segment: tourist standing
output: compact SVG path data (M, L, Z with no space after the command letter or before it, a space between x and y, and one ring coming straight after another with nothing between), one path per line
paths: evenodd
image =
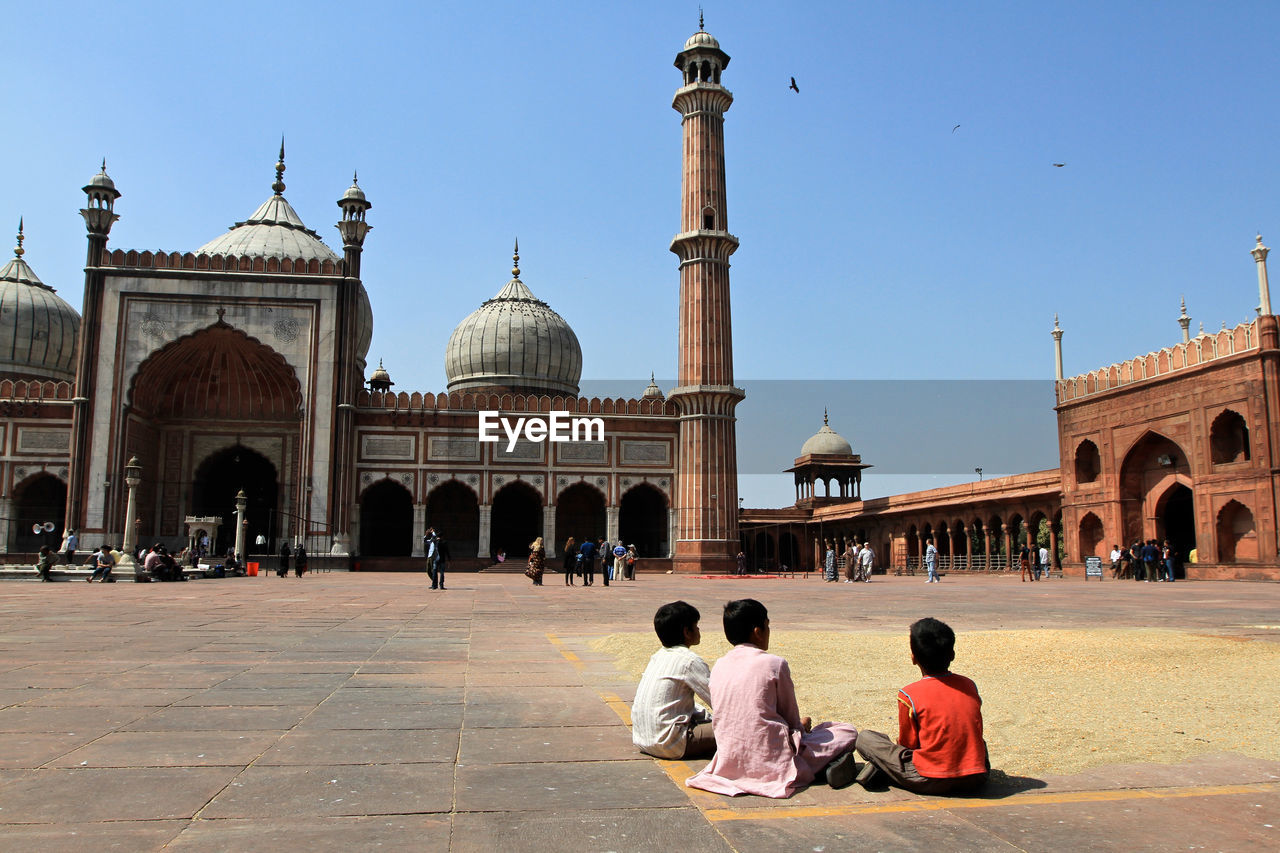
M69 567L73 566L77 548L78 548L78 538L74 529L67 529L61 549L64 554L66 565Z
M437 549L437 557L435 565L435 577L438 582L438 587L434 582L432 588L445 590L445 574L450 558L450 554L446 539L437 535L435 542Z
M626 580L626 566L627 548L620 542L612 549L611 561L613 568L613 576L615 580Z
M574 585L573 579L579 554L576 541L574 537L570 536L566 541L562 552L563 556L563 568L565 585Z
M1020 577L1022 582L1026 582L1029 575L1034 582L1035 578L1031 570L1030 559L1030 551L1026 543L1023 543L1020 548L1019 553Z
M638 557L635 544L630 544L627 549L626 566L627 580L634 581L636 573L636 566L638 561Z
M308 567L307 562L307 553L302 542L298 542L293 555L295 576L300 579L305 573Z
M543 576L545 565L545 550L543 537L537 537L530 546L530 552L526 574L532 581L533 586L543 586Z
M276 573L278 577L287 577L290 566L291 551L286 539L282 543L279 555Z
M1047 547L1041 546L1039 549L1039 561L1041 566L1042 576L1047 579L1049 577L1051 568L1050 553Z
M596 543L587 538L582 544L579 555L580 559L580 568L582 573L583 585L588 586L593 585L594 581L594 566Z
M1163 545L1162 554L1162 559L1165 571L1165 576L1164 580L1168 582L1174 582L1174 578L1176 558L1176 552L1172 547L1169 541L1165 540Z
M609 586L612 576L613 568L612 551L612 547L606 539L602 539L597 541L597 554L601 564L601 573L604 586Z
M843 555L845 577L843 582L852 583L857 579L858 559L858 555L857 544L851 540L847 542L845 551Z
M437 586L435 575L435 568L438 557L438 553L437 538L433 527L428 527L423 540L427 574L432 581L433 587Z
M859 554L860 569L861 581L869 583L874 569L875 553L869 543L863 545Z
M747 572L746 556L744 552L740 550L737 555L736 558L737 563L736 574L740 576L745 575Z
M836 582L838 578L836 571L836 556L833 541L829 539L825 543L824 572L824 578L826 582Z

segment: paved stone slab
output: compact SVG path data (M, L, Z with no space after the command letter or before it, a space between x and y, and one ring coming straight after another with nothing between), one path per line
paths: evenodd
M559 853L597 853L609 850L678 851L682 853L733 853L728 845L694 808L681 808L577 811L564 808L553 813L504 812L459 814L454 821L454 841L450 848L453 853L488 853L511 850L552 851Z
M70 733L6 733L0 737L0 768L9 769L35 769L72 751L93 739L96 735L89 735Z
M458 811L550 811L578 809L660 808L681 807L689 803L681 789L674 785L654 761L642 759L633 761L578 763L550 763L521 765L516 773L510 765L459 766L458 770L457 807Z
M412 814L450 811L453 800L453 768L450 764L417 764L337 765L315 765L307 767L257 766L246 769L229 788L213 800L201 813L205 818L267 818L311 816L344 816Z
M142 851L161 850L189 824L188 820L165 820L115 821L94 823L81 823L77 822L29 825L6 825L3 830L4 849L30 851L56 851L68 853L102 853L106 851L118 851L122 853L138 853Z
M334 689L326 686L317 687L243 688L220 686L193 692L174 702L174 707L245 707L249 706L314 705L324 701L334 694Z
M942 812L885 815L865 814L840 818L814 816L756 821L724 821L714 823L715 828L737 850L775 851L788 850L821 850L825 853L860 853L871 850L890 850L905 853L1014 853L1034 849L1011 843L997 835L968 823L968 814L960 816ZM1037 848L1045 851L1082 849L1069 844L1053 848Z
M464 765L584 761L634 760L642 756L631 741L630 729L616 721L609 726L486 728L466 728L462 734L459 762Z
M440 851L448 849L451 829L449 817L398 815L371 817L311 818L304 820L274 819L204 819L191 822L166 849L190 853L259 850L349 853L374 849Z
M161 738L153 731L120 731L107 734L91 743L61 756L50 763L56 767L124 767L243 766L249 764L278 741L282 734L278 731L226 731L199 730L168 732Z
M455 728L415 730L315 730L297 729L285 735L255 763L260 766L278 765L369 764L444 762L452 765L457 758L459 734Z
M518 727L542 725L579 726L596 726L616 723L619 717L601 701L598 694L588 688L580 687L522 687L520 691L521 701L517 703L510 702L511 688L479 687L467 690L467 727Z
M235 777L241 768L202 768L44 769L24 772L15 779L0 786L0 823L40 823L191 818Z
M173 707L157 710L124 726L124 730L153 732L205 730L239 731L248 730L287 730L299 723L312 709L312 705L289 705L285 706L203 707Z
M155 711L154 707L119 706L55 708L21 705L0 710L0 732L104 732L120 727Z
M338 705L323 704L307 717L299 728L306 730L329 729L349 730L370 729L439 729L444 728L456 730L461 727L465 705L458 704L396 705L370 700L359 705L351 702Z

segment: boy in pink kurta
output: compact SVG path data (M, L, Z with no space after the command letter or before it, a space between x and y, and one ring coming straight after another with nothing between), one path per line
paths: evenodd
M752 794L774 798L787 798L831 765L834 786L837 763L849 772L839 774L844 785L852 779L853 764L852 752L858 730L850 724L825 722L813 727L809 718L800 716L787 660L767 653L770 627L764 606L751 598L727 603L724 616L726 636L736 646L713 666L709 688L716 713L713 723L718 752L704 770L685 781L688 786L726 795Z

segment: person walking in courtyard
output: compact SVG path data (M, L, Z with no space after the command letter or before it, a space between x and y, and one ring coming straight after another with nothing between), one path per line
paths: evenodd
M51 582L52 580L50 573L54 563L54 555L52 549L47 545L41 547L36 568L42 582Z
M566 541L562 552L563 556L563 569L565 585L573 586L574 582L573 578L576 570L579 554L576 541L574 537L570 536Z
M1029 575L1033 581L1035 578L1031 570L1030 559L1030 550L1024 541L1019 550L1020 578L1022 582L1026 582Z
M543 586L543 576L545 565L545 550L543 537L537 537L530 546L530 552L526 574L532 581L533 586Z
M298 542L293 554L295 574L297 578L302 578L308 568L307 559L307 553L302 542Z
M863 545L859 555L860 569L859 569L861 580L865 583L869 583L874 569L876 556L874 551L869 543Z
M931 537L926 540L925 563L928 576L926 583L933 583L938 582L937 567L938 552Z
M836 567L836 553L832 540L828 539L825 543L824 570L824 580L827 582L835 582L838 580Z
M278 577L287 577L289 571L290 565L291 552L287 540L282 541L276 572Z
M846 543L846 548L843 555L844 569L844 582L851 583L857 579L858 563L858 551L856 543L852 540Z
M428 527L424 535L424 553L426 564L426 571L429 577L432 581L433 587L437 585L435 575L438 556L438 548L437 537L433 527Z
M1051 566L1049 549L1042 545L1039 549L1038 553L1042 576L1047 579L1050 575Z
M634 543L627 546L626 567L627 580L631 581L635 581L637 562L638 564L638 555Z

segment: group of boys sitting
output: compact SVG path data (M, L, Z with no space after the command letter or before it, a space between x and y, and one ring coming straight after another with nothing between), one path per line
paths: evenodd
M668 760L713 756L708 766L685 782L687 786L727 795L751 794L784 799L817 779L837 789L857 782L870 789L889 783L916 793L934 795L975 793L987 780L989 769L978 690L972 680L948 671L954 656L955 632L935 618L921 619L910 626L911 656L924 678L898 691L899 733L896 743L883 734L836 722L813 723L800 715L787 660L769 653L770 626L766 607L752 598L726 603L723 620L726 637L734 647L711 668L690 648L700 643L699 611L682 600L661 606L654 617L654 627L664 647L653 655L640 682L632 708L633 742L645 753ZM695 705L695 695L714 710L714 716Z

